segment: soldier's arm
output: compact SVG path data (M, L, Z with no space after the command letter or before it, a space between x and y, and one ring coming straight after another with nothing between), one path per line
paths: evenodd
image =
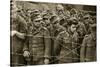
M25 57L29 57L30 56L29 47L29 38L27 37L26 36L25 41L23 47L23 56Z
M48 30L47 29L44 33L44 37L45 49L44 55L45 59L50 59L51 57L51 40L50 35Z
M23 53L25 51L29 51L29 41L28 37L26 37L23 47Z
M23 56L25 57L29 57L30 55L30 53L27 45L24 45L23 52Z
M54 45L54 56L58 56L60 52L61 46L60 47L61 41L61 37L62 36L58 35L55 40Z
M16 35L18 38L25 39L25 34L23 33L21 33L17 31Z
M18 19L17 17L18 21L18 28L19 30L18 29L16 35L18 38L25 39L26 32L27 28L27 26L26 22L24 18L18 15Z
M85 57L86 47L86 39L87 41L86 37L84 37L80 50L80 61L83 62L85 61Z
M12 29L11 34L12 37L16 35L18 38L25 39L25 33L18 32L17 30L13 30Z
M84 24L83 24L84 36L86 33L86 29Z

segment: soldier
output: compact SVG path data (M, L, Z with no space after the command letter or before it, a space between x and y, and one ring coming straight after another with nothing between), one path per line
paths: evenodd
M96 61L96 24L92 24L94 25L91 25L91 34L85 36L83 42L81 46L80 55L80 61L83 62L87 62Z
M83 40L86 33L86 29L84 24L83 23L83 19L81 17L80 20L78 22L77 28L77 32L79 36L79 43L81 47L81 45ZM78 50L78 54L80 55L80 48L76 49ZM80 59L79 60L80 62Z
M78 46L77 48L78 44L77 46L78 39L78 35L76 31L76 26L77 22L75 21L74 23L74 20L77 20L73 18L74 19L70 19L73 20L70 22L72 22L70 26L68 27L68 31L63 31L59 33L55 41L54 50L55 56L57 56L58 62L61 63L68 63L77 62L79 54L78 56L77 51Z
M61 17L65 16L64 15L64 7L60 4L58 4L56 8L57 12L57 15Z
M40 11L38 9L35 9L31 10L31 14L30 12L31 17L31 21L35 21L33 20L36 19L39 15L40 17Z
M27 8L26 15L26 20L27 22L31 22L31 16L32 10L28 9Z
M43 20L45 23L45 27L49 29L47 30L50 30L50 26L51 26L50 20L48 15L47 12L43 12L42 14L43 18Z
M66 17L66 13L64 11L64 7L60 4L58 4L56 8L57 12L56 12L59 18L59 24L62 25L64 24Z
M24 18L18 14L17 10L18 10L16 6L15 6L13 10L12 9L11 22L11 66L25 65L24 64L24 58L22 54L23 54L23 49L22 51L24 43L26 38L24 37L26 33L27 27L27 26L26 22Z
M90 16L91 15L87 14L82 18L84 19L84 23L86 30L86 34L90 34Z
M63 31L66 31L67 29L59 24L59 19L57 17L55 20L54 18L53 25L53 32L52 30L53 34L53 37L56 37L52 39L54 40L53 41L55 42L55 39L58 35L60 33ZM54 46L55 44L53 45L53 49L54 50L55 50ZM54 51L53 51L53 56L55 53Z
M59 18L55 18L57 19L54 19L53 24L54 31L54 35L55 37L61 32L66 30L66 28L60 25L59 22Z
M28 57L31 56L31 64L35 65L44 64L49 64L49 62L51 54L51 44L49 43L51 43L50 39L49 35L50 37L49 30L48 32L47 28L43 27L41 24L42 18L41 17L34 20L34 29L32 31L30 38L31 38L28 45L24 45L24 50L23 48L24 52L24 55L23 53L24 57Z
M70 11L70 13L71 17L75 17L78 18L77 11L75 8L72 8Z
M46 28L49 28L51 35L52 39L51 37L51 42L52 46L51 44L52 48L52 52L50 53L52 53L52 57L51 63L55 63L56 62L52 62L55 58L53 57L54 55L54 43L55 39L59 33L67 29L64 28L64 27L59 24L59 20L56 14L52 15L52 17L50 19L51 24L49 25L52 25Z

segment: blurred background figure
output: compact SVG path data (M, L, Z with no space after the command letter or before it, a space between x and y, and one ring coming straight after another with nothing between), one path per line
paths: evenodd
M94 25L91 25L91 34L88 35L84 37L84 39L81 46L80 55L80 61L83 62L87 62L96 61L96 24L92 24Z

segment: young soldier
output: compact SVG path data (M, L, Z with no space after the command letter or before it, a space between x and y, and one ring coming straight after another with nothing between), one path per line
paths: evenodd
M68 30L69 31L63 31L60 33L58 35L55 41L54 50L55 56L57 56L59 64L60 63L68 63L77 62L78 58L77 50L78 46L77 41L78 43L78 35L76 31L76 26L77 22L75 18L71 18L70 21L71 19L71 25L69 25Z
M85 62L97 61L96 60L96 24L92 24L91 27L91 34L86 35L84 38L83 42L81 46L80 55L80 61Z
M34 23L34 30L33 28L30 38L32 39L29 40L29 44L24 46L24 50L23 48L24 52L24 55L23 53L24 57L29 57L30 55L32 62L31 60L31 64L36 65L45 64L49 64L49 62L51 54L51 43L49 35L50 37L49 32L47 29L48 28L46 28L41 25L42 19L40 16L39 18L35 19L33 23Z

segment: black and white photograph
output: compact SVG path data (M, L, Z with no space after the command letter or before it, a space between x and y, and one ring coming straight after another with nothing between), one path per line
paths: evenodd
M42 65L61 64L75 63L88 62L96 62L97 60L97 6L95 5L77 4L61 3L41 2L17 0L10 0L10 65L11 67L22 66L29 66Z

